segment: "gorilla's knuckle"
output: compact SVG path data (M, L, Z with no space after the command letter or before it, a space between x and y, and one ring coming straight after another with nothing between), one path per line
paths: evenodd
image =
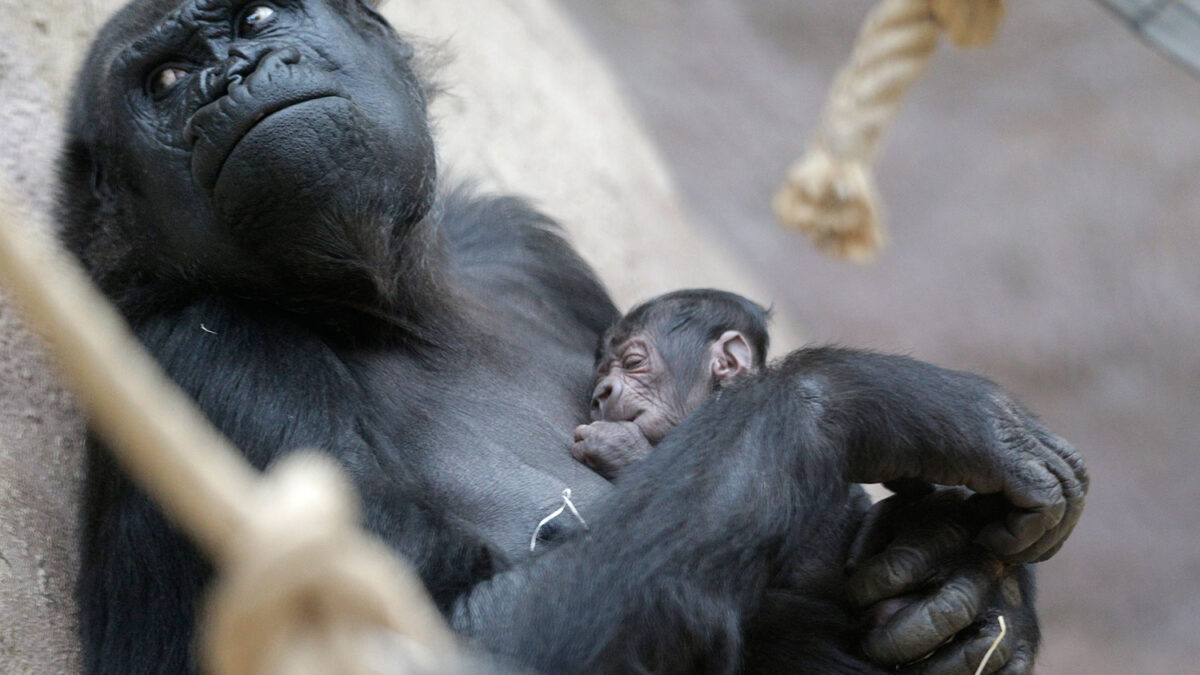
M924 652L920 651L920 647L914 647L912 637L900 639L895 632L887 631L874 631L865 636L862 646L864 654L873 661L886 665L897 666L919 657Z
M925 572L928 566L928 558L924 549L911 545L896 544L877 557L876 564L872 566L875 574L884 586L895 588L899 588L915 581L915 577Z
M970 624L977 614L982 604L982 592L978 580L971 580L961 579L950 583L937 593L936 598L937 615L944 621L944 630L955 631L959 630Z
M1017 645L1010 658L996 671L997 675L1028 675L1033 672L1034 660L1032 656L1034 651L1028 643L1023 642Z

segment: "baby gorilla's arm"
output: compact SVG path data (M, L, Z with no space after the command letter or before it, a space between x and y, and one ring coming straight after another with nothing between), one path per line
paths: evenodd
M627 421L616 422L598 421L590 424L577 426L574 432L574 444L571 451L574 458L592 468L609 480L615 479L620 472L627 466L643 459L651 452L652 447L640 429L635 423Z

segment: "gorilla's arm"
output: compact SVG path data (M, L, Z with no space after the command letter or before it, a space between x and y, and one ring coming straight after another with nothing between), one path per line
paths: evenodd
M488 649L550 672L648 670L673 673L701 666L737 668L743 622L755 612L764 590L784 563L820 554L828 545L828 523L845 515L850 497L846 480L874 482L906 478L929 482L966 484L979 491L999 492L1022 508L985 527L983 540L1011 560L1038 559L1055 550L1077 520L1088 480L1078 456L987 380L900 357L837 349L812 349L798 352L760 377L732 387L704 405L676 428L595 514L585 514L592 526L589 536L572 541L523 568L507 572L478 587L455 611L455 626ZM920 625L909 624L901 633L938 627L946 608L931 605L926 613L939 615Z
M939 407L959 421L985 416L987 435L976 441L952 424L935 434L913 433L908 423L881 411L866 392L878 391L878 384L908 379L902 358L867 354L861 364L846 364L842 350L810 350L794 357L839 375L828 380L836 392L849 392L863 419L854 433L869 434L868 422L892 430L885 460L912 463L911 471L888 464L878 476L908 476L886 483L901 493L873 507L849 562L857 570L847 585L853 598L876 620L863 642L864 651L876 662L891 666L910 663L906 671L932 674L972 672L999 633L998 616L1004 615L1008 631L990 660L986 671L1014 675L1031 672L1040 636L1034 604L1033 573L1029 566L1012 563L1044 560L1055 553L1080 517L1089 480L1081 458L1068 444L1038 424L1032 415L991 383L974 375L943 371L912 404ZM998 466L983 476L969 477L963 465L945 454L953 444L997 454ZM989 495L975 494L960 488L931 490L929 483L963 483ZM975 382L979 396L960 396L962 383ZM921 425L943 424L933 413ZM933 478L915 472L935 470ZM925 462L911 460L913 451ZM866 436L857 442L871 444Z
M846 478L857 483L905 482L965 486L980 494L1002 493L1010 507L1000 521L986 524L978 539L1006 562L1034 562L1050 558L1070 533L1081 514L1089 480L1081 457L1068 443L1042 426L1031 413L987 379L972 374L939 368L904 357L834 348L798 350L781 364L778 369L823 402L820 426L844 450L847 461Z

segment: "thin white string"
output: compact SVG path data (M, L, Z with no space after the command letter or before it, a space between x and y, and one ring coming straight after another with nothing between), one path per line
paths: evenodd
M974 675L982 675L986 666L993 654L999 646L1006 635L1007 629L1005 620L1003 615L999 615L998 620L999 620L1000 632L983 658Z
M584 530L589 530L588 525L571 500L571 488L565 488L562 493L563 504L554 511L539 522L531 538L530 547L531 552L535 551L538 536L542 528L547 524L562 514L567 508L580 523Z

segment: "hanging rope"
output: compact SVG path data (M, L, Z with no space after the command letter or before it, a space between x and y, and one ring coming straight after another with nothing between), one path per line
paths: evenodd
M939 33L944 30L954 45L965 48L991 44L1003 17L1003 0L884 0L867 16L847 65L838 74L830 90L818 130L805 156L794 164L772 204L781 224L807 232L819 250L860 263L869 262L884 242L884 231L872 168L885 130L893 119L906 92L923 73L937 45Z
M0 188L0 277L49 343L88 411L90 421L131 476L215 562L219 576L201 632L205 662L218 675L279 675L453 672L456 663L454 640L415 574L378 541L359 530L354 491L331 458L313 453L294 453L262 476L255 472L135 341L122 319L77 266L20 230L6 193Z

